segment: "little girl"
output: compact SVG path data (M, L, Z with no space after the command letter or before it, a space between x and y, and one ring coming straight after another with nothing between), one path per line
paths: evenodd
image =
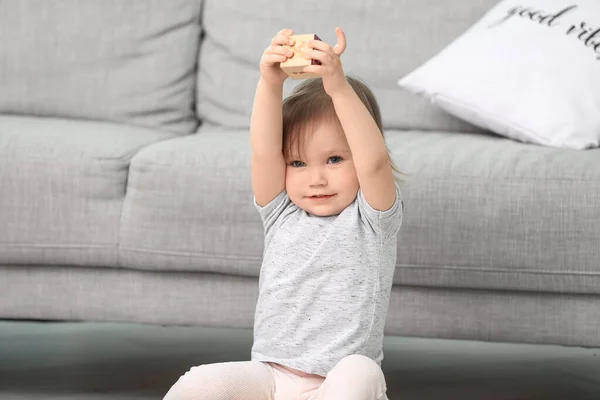
M293 56L291 30L279 31L264 53L260 63L261 77L257 87L251 121L252 181L255 205L264 224L265 240L254 326L254 339L251 361L213 364L194 367L176 382L163 400L386 400L386 384L380 365L383 356L382 341L396 257L397 233L401 224L403 207L391 160L383 136L379 108L371 91L357 80L345 77L340 58L346 47L346 39L342 29L336 28L338 41L334 48L321 41L310 41L308 58L320 61L320 65L306 66L304 71L321 77L302 82L282 104L282 90L286 75L278 65Z

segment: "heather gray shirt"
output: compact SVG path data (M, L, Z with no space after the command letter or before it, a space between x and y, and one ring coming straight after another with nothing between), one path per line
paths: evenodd
M277 363L309 373L325 376L345 356L355 354L365 355L380 364L383 357L382 342L396 258L397 235L402 219L402 202L400 190L396 185L396 201L389 210L382 212L373 209L367 202L360 189L354 202L337 216L319 217L308 213L295 205L284 191L264 207L256 206L263 222L265 234L263 260L259 281L259 295L255 315L252 360Z

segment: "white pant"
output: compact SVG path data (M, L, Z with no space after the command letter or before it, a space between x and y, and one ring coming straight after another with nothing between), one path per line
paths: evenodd
M308 374L276 364L258 362L258 361L210 364L193 367L173 385L163 400L387 400L385 378L379 366L369 358L359 355L352 355L343 359L331 370L326 378L316 375Z

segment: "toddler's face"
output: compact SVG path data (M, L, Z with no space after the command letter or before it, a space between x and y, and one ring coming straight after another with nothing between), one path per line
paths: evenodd
M286 174L286 189L291 200L299 207L311 214L319 216L327 216L336 215L340 213L355 200L359 187L358 181L350 149L341 126L334 121L326 120L319 124L304 148L304 155L302 159L296 151L289 156Z

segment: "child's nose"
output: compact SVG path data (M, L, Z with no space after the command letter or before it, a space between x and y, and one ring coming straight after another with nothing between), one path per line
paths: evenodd
M325 172L323 168L315 167L316 168L312 168L310 178L310 186L322 186L327 184L327 181Z

